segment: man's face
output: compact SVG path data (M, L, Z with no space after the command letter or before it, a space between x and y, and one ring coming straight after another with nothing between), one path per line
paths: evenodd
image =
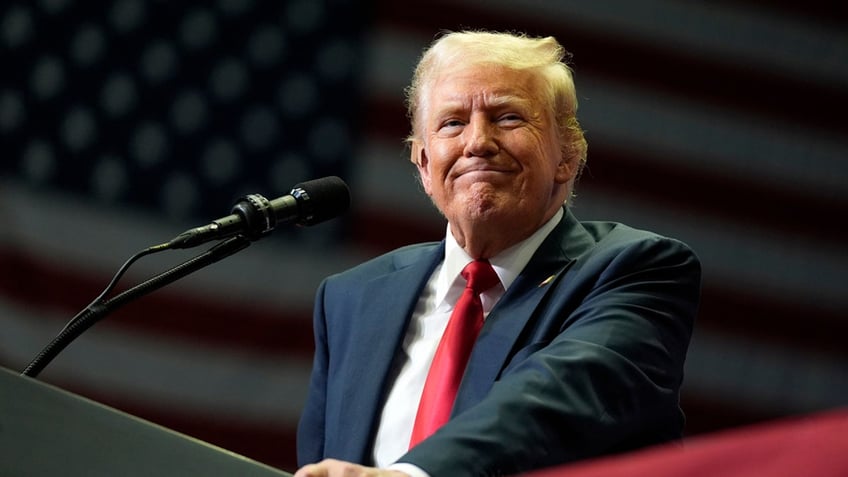
M493 65L475 65L440 74L431 85L422 108L421 142L413 143L412 157L417 163L425 191L451 223L473 223L481 221L509 227L504 233L516 232L526 236L550 217L562 204L568 193L566 185L574 176L577 166L563 158L558 134L549 107L544 103L543 80L531 72L513 70Z

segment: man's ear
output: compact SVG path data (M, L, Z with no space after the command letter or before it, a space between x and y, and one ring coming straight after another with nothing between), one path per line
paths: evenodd
M578 170L578 163L579 159L572 149L568 147L563 147L561 153L560 161L557 165L555 179L557 183L565 184L575 178Z
M421 181L423 187L427 195L431 195L431 177L429 169L429 159L421 141L413 140L410 146L410 160L416 165Z

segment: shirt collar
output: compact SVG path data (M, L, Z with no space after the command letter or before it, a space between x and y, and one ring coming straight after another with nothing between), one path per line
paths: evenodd
M564 214L561 207L554 216L528 238L510 247L489 260L500 280L503 290L507 290L530 260L535 252L544 240L561 220ZM458 244L450 229L450 225L448 223L445 241L445 259L440 268L437 280L435 294L436 303L441 303L445 298L450 288L459 277L463 268L473 260Z

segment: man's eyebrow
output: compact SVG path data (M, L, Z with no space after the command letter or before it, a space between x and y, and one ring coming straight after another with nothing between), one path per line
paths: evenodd
M532 105L533 101L530 99L525 97L509 94L511 95L494 95L490 98L487 98L488 104L495 107L510 106L516 105L526 107Z

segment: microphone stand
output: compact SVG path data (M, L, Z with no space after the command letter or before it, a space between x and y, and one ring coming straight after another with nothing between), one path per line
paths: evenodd
M107 300L89 306L81 315L62 330L32 361L21 374L25 376L35 377L63 350L74 340L94 324L118 308L137 298L145 295L237 252L250 245L250 240L242 235L236 235L221 242L206 251Z

